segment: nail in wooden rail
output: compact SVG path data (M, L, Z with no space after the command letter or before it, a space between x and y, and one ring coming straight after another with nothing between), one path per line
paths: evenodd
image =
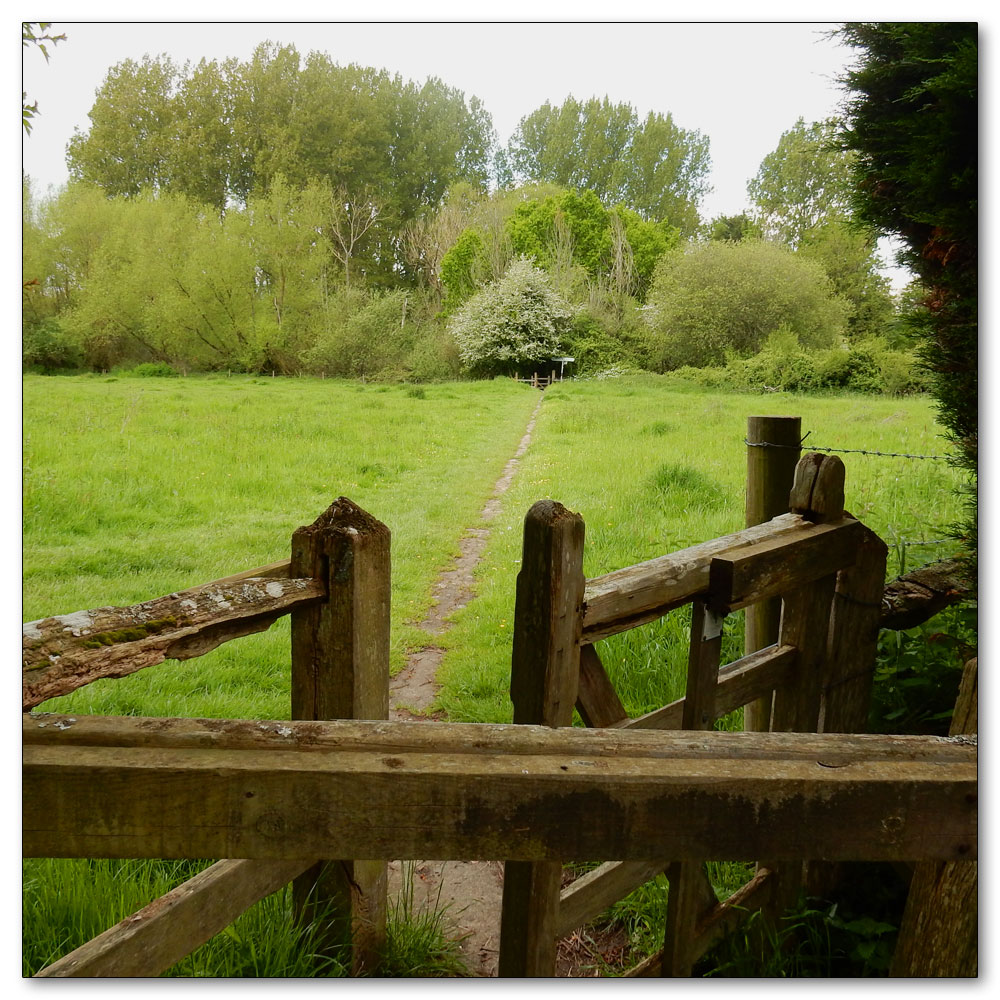
M293 535L290 574L318 578L326 584L329 599L322 604L291 613L291 689L292 718L300 720L360 719L383 720L388 718L390 599L390 529L342 496L311 525L300 528ZM327 943L331 948L349 938L351 942L351 973L357 975L375 968L386 934L387 869L385 860L342 860L320 862L293 882L293 895L296 918L307 923L318 917L329 921Z
M584 520L555 501L545 499L534 504L525 517L521 568L517 580L511 678L514 723L569 727L578 692L582 608L585 580L583 572ZM556 926L562 868L560 860L535 862L511 861L505 862L498 975L502 977L550 977L555 975Z

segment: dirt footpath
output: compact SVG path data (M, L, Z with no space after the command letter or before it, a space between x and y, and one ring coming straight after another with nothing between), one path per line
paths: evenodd
M390 681L390 719L435 722L428 713L437 695L436 675L445 651L433 641L450 627L449 617L475 597L473 574L490 536L490 525L500 510L500 503L529 444L541 402L540 397L514 456L507 463L480 515L479 525L467 529L459 543L460 553L451 566L440 575L432 588L433 606L419 626L427 635L427 644L410 654L405 668ZM404 873L413 877L413 906L445 909L445 920L460 943L472 976L492 977L497 975L503 866L500 861L427 861L406 864L393 861L389 867L389 893L396 896L401 890Z

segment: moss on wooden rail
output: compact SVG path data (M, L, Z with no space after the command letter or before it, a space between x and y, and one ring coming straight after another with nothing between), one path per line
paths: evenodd
M27 710L50 698L68 693L99 678L121 677L168 659L186 659L204 654L225 641L265 629L294 608L321 601L327 594L323 583L315 579L241 578L216 582L128 607L104 607L25 623L22 628L22 705Z

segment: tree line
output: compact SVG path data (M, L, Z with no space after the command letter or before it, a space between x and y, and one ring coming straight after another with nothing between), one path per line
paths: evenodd
M794 123L747 188L751 206L744 215L703 221L697 212L710 168L708 140L674 125L671 117L596 98L544 105L524 118L505 148L498 147L490 115L480 102L432 78L420 84L368 67L335 65L325 54L265 43L248 59L176 67L166 56L121 62L109 71L90 111L90 129L75 134L67 150L72 182L53 197L38 198L26 184L24 203L24 362L31 367L105 369L149 360L187 370L234 370L418 379L511 372L563 352L575 357L581 373L620 363L660 371L717 364L758 353L776 332L812 350L878 338L903 347L903 326L875 256L873 231L857 224L850 191L856 153L836 146L837 122ZM501 301L508 324L483 321ZM531 326L546 302L545 337ZM482 341L487 326L499 340L491 346Z

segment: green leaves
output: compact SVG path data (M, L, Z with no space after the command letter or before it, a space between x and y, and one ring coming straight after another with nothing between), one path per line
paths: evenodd
M696 367L722 363L728 355L745 356L758 352L770 334L785 327L806 347L827 347L844 331L845 305L833 296L828 279L818 264L803 259L783 247L766 242L746 241L738 243L712 242L665 255L660 261L649 297L651 322L663 371L689 364Z
M248 62L200 62L196 68L177 69L166 57L126 60L110 69L90 112L91 129L75 135L68 150L72 174L100 186L107 194L133 197L146 187L188 194L221 210L265 193L279 174L296 189L321 179L352 192L370 189L395 227L438 206L450 184L465 180L485 190L493 122L480 102L432 77L421 85L381 70L356 66L339 67L323 53L311 52L304 64L294 47L262 43ZM386 238L382 251L386 271L394 268L392 241Z
M572 318L572 311L566 302L551 289L545 274L523 257L513 261L501 280L481 290L466 303L450 323L450 330L458 345L460 357L472 375L490 376L502 373L513 374L521 364L548 362L559 354L562 339Z
M607 97L580 102L571 96L560 107L546 103L522 119L506 150L503 162L519 180L554 182L576 190L590 189L607 205L622 203L646 219L668 222L685 233L692 233L698 224L697 201L707 189L707 175L710 165L707 140L700 133L677 128L669 114L651 113L641 122L630 104L612 104Z
M836 148L836 122L828 121L808 124L800 117L792 129L783 133L776 149L765 157L756 176L748 184L748 192L757 209L757 221L766 235L797 248L817 227L849 218L853 186L851 172L855 154Z

